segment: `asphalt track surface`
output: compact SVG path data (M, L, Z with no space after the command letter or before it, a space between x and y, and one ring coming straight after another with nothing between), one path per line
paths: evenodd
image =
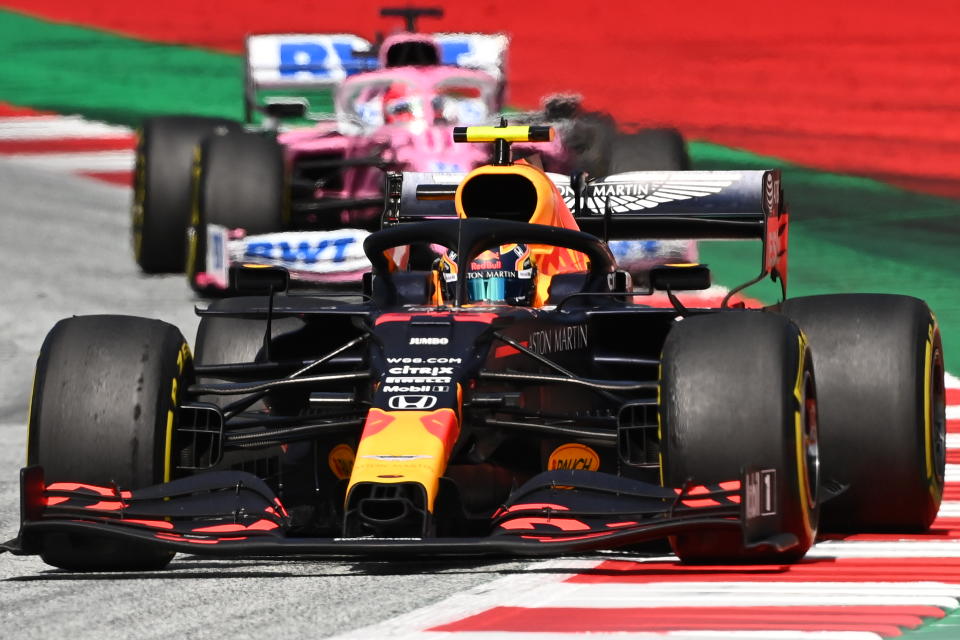
M36 557L17 557L0 555L0 638L92 638L115 637L162 638L285 637L324 637L377 623L477 585L537 565L529 562L481 563L295 561L291 562L211 560L179 555L165 572L131 574L71 574L48 567ZM14 538L18 524L18 470L24 463L27 411L35 359L46 333L58 319L76 314L113 313L156 317L178 325L192 344L198 321L192 311L195 301L181 276L145 277L139 273L132 258L129 239L129 190L83 178L22 167L0 158L0 192L4 196L0 216L0 250L4 271L0 282L0 540Z

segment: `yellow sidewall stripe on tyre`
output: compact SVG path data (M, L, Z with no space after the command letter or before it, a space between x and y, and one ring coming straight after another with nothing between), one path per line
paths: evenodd
M810 496L808 492L807 481L808 475L806 455L804 445L803 413L806 409L803 394L805 363L807 348L807 342L804 334L800 332L798 339L799 352L797 377L794 388L794 396L797 401L797 408L795 412L795 433L798 483L801 496L802 514L804 527L811 539L815 533L810 520Z
M30 441L33 407L33 400L36 392L37 370L36 368L34 369L33 380L31 386L31 393L28 406L27 425L27 430L26 451L25 455L26 459L25 466L29 466Z
M165 435L164 453L163 476L164 482L169 482L172 478L172 449L174 418L174 411L177 405L178 394L179 390L179 379L183 374L188 362L192 360L192 355L188 344L184 342L180 347L177 358L177 375L172 379L171 386L171 399L172 405L167 413Z
M924 425L924 446L926 478L931 495L935 501L940 501L942 497L942 491L935 475L933 448L933 413L932 397L934 349L934 341L937 331L937 325L935 317L928 328L928 334L925 346L923 401Z
M190 223L187 234L187 261L185 270L188 277L192 279L197 274L199 240L200 224L199 197L199 189L201 170L201 148L198 146L194 148L193 155L191 193L191 214Z

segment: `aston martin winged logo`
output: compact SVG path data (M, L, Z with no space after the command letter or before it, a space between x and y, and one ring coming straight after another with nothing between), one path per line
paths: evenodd
M655 208L663 204L715 195L739 180L741 175L728 172L629 172L615 175L587 184L584 194L584 208L592 214L602 215L609 201L612 213L626 213ZM568 206L573 207L573 189L564 189L562 194Z

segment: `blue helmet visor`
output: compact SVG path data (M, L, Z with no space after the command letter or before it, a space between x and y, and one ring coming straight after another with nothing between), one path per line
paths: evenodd
M506 278L501 276L490 276L488 277L469 277L467 284L467 297L470 302L503 302L506 298ZM470 276L483 274L481 272Z

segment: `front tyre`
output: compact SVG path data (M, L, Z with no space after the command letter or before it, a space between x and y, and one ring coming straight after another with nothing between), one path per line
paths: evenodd
M176 447L174 439L178 403L193 374L190 350L178 328L160 321L126 316L79 316L59 321L45 339L38 358L29 422L27 464L43 466L45 482L67 481L136 489L171 480ZM129 542L104 541L76 535L52 534L43 539L41 556L46 563L69 570L146 570L163 568L174 554Z
M800 559L814 542L819 518L817 394L811 357L805 338L796 325L775 314L750 311L731 311L684 318L671 329L663 347L660 403L662 471L665 486L682 487L685 483L712 484L741 477L741 469L774 470L776 477L776 529L769 534L792 534L800 544L785 552L759 552L746 548L740 533L707 531L675 536L670 540L675 553L686 562L782 562Z

